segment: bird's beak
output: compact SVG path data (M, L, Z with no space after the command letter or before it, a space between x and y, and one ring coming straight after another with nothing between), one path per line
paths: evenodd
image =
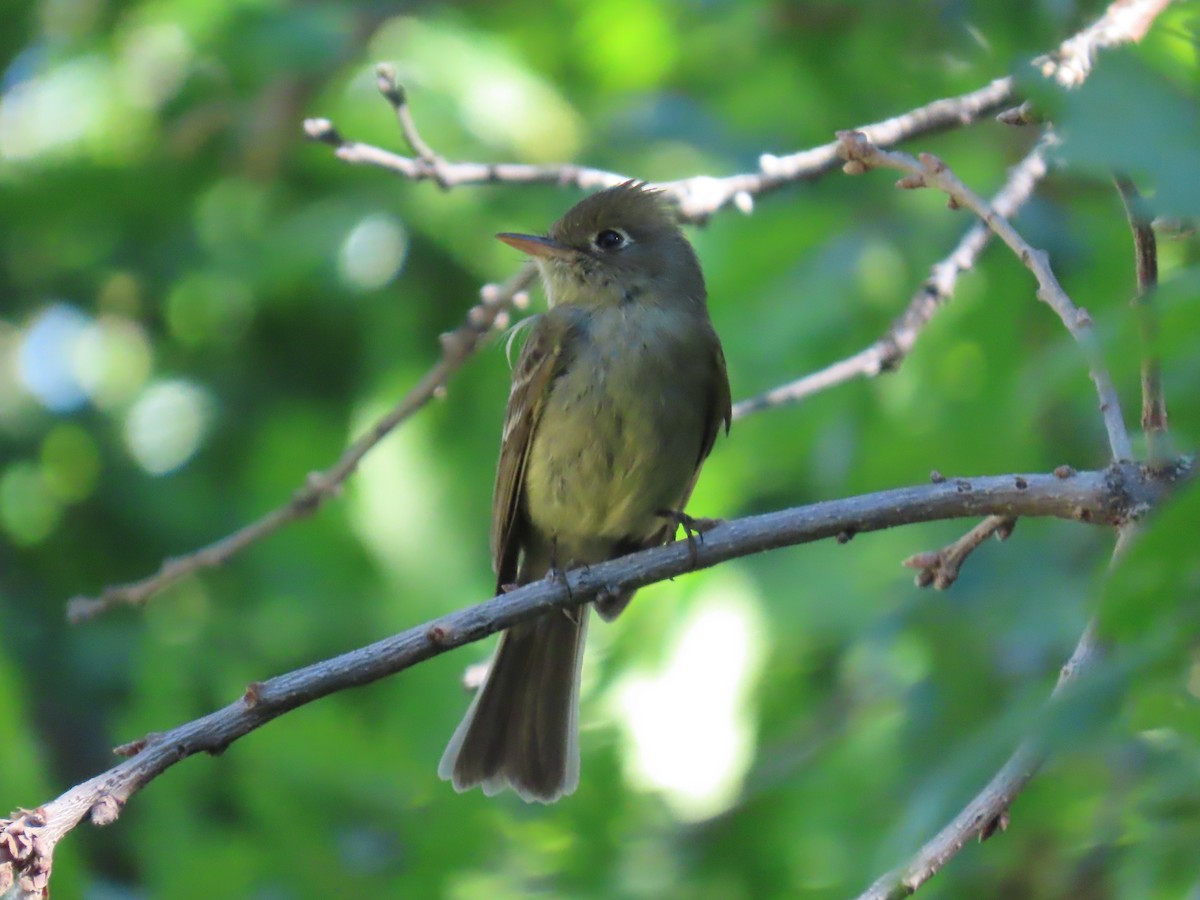
M572 248L547 237L512 233L500 233L495 236L503 242L529 255L544 258L563 258L573 253Z

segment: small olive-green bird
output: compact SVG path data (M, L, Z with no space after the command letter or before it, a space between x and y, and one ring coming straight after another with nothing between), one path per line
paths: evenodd
M498 238L537 260L550 307L533 322L515 369L505 420L493 500L491 542L498 591L538 580L557 568L597 563L669 540L720 428L729 429L732 404L722 349L708 314L703 276L695 254L661 195L633 181L590 195L566 213L545 236L501 233ZM505 632L485 682L445 751L438 773L459 791L480 785L488 796L510 787L525 801L552 802L576 789L579 779L579 681L588 607L555 611ZM624 610L633 592L596 599L599 614L608 621Z

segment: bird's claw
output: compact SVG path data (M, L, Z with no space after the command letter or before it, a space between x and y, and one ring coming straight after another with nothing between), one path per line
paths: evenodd
M666 519L674 524L676 529L682 527L685 533L685 538L688 544L693 566L698 563L698 553L697 540L703 544L703 534L721 524L721 519L692 517L680 510L663 509L656 512L658 516Z

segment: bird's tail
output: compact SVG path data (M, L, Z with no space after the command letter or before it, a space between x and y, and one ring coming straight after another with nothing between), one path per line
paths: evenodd
M579 778L579 749L578 720L580 668L588 614L588 605L572 610L554 610L532 622L514 627L504 634L484 684L452 738L439 764L438 774L461 792L480 784L489 797L510 786L523 800L549 803L576 790Z

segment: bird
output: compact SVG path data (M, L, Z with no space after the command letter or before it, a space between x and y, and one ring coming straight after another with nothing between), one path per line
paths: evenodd
M547 310L532 319L512 376L493 496L490 543L498 593L577 566L594 564L666 542L691 520L682 512L719 432L731 426L731 396L722 346L710 318L701 266L663 192L629 180L590 195L566 212L544 235L501 233L497 238L534 258L547 296ZM579 783L579 681L590 604L608 621L627 606L633 591L614 591L573 609L555 609L505 631L485 680L445 750L437 772L459 792L479 786L488 797L510 788L525 802L551 803L575 791Z

